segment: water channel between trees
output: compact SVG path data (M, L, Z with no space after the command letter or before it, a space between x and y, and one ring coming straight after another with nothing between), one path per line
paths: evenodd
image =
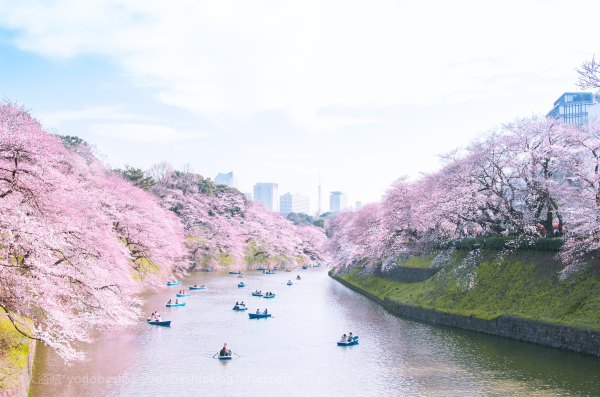
M39 350L30 396L133 396L154 395L195 396L207 393L254 396L267 396L281 394L288 396L471 396L480 395L575 396L600 394L600 359L490 336L430 325L394 317L376 304L329 278L323 268L268 275L249 270L244 279L246 288L238 288L238 277L219 273L195 273L185 280L186 285L165 289L147 295L146 312L159 309L163 317L173 321L171 328L150 326L143 321L137 326L103 335L93 344L84 346L88 361L66 367L61 359L44 347ZM166 309L163 304L179 290L196 282L207 284L208 290L192 292L192 296L180 299L188 303L185 307ZM247 313L232 311L233 303L243 300L251 312L268 307L274 318L249 321ZM360 345L339 348L336 343L342 333L350 331L360 336ZM235 353L233 360L226 362L212 358L225 341ZM251 292L258 289L275 293L276 299L252 297ZM292 279L294 285L286 286L287 279ZM303 277L301 281L294 280L298 273Z

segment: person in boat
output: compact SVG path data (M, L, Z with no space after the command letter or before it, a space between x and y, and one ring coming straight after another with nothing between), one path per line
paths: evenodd
M197 288L198 287L197 284L194 284L194 288Z
M258 308L256 311L256 314L260 314L260 310Z
M348 341L347 336L346 334L342 334L344 335L342 336L340 341L342 342L346 342Z
M168 299L170 300L166 303L168 304L172 304L172 299Z
M175 302L175 304L179 304L178 299L176 299Z
M239 302L237 300L235 305L236 307L239 306Z
M160 321L158 322L162 321L162 317L157 311L156 317L156 321Z
M266 315L268 314L268 312L266 308L265 309L263 314Z
M353 336L352 332L349 332L348 337L348 341L351 342L353 341Z
M243 306L245 307L246 306L244 302L243 301L238 305Z
M228 348L226 343L225 342L223 348L219 351L219 355L222 356L231 356L231 350Z
M301 278L299 274L296 278L297 280L301 280Z

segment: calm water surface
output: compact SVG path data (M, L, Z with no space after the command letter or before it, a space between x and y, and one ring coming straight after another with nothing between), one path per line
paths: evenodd
M245 279L246 288L237 288L237 276L214 273L195 273L186 280L186 284L205 283L209 288L184 299L187 307L167 309L163 304L182 287L172 287L147 296L147 312L159 308L164 318L173 320L171 328L149 326L143 322L132 328L104 335L95 343L84 347L88 361L67 367L49 350L40 348L30 396L197 396L202 394L239 396L424 396L585 396L600 395L600 359L464 331L427 325L394 317L372 302L329 278L324 268L267 275L249 271ZM246 313L231 310L236 300L244 300L251 311L267 308L274 315L271 319L249 320ZM350 331L360 336L360 346L337 347L336 342L341 334ZM212 358L225 341L238 356L227 363ZM270 290L278 295L274 300L249 296L254 289ZM295 281L296 274L301 274L303 280ZM284 285L291 277L294 285Z

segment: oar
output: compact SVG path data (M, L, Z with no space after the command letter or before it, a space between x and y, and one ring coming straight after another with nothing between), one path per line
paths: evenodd
M238 354L234 352L231 352L234 354L239 357L243 357Z

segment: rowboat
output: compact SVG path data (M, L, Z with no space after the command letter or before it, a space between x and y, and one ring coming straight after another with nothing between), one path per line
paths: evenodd
M303 269L308 269L308 266L307 265L303 265L302 268Z
M188 288L191 290L202 290L207 289L207 287L203 285L202 286L196 287L192 286Z
M344 342L340 341L337 342L337 345L340 346L347 346L356 345L359 343L358 340L358 336L353 336L351 341Z
M263 298L268 298L266 299L273 298L277 295L273 294L270 294L272 295L264 295Z
M230 271L229 274L237 274L235 275L242 273L239 271Z
M244 311L248 309L247 307L243 306L234 306L233 309L235 311Z
M238 287L240 288L245 287L245 284L243 282L239 282L241 283L238 283Z
M262 267L257 267L256 270L259 271L263 271L267 269L263 267Z
M270 313L266 314L260 313L259 314L255 313L248 313L250 319L254 319L265 318L271 317L271 315Z
M210 268L204 268L203 271L206 272L212 272L212 269Z
M263 271L263 274L276 274L272 271Z
M286 284L289 286L293 285L294 284L290 281L289 280Z
M169 281L171 282L167 282L167 286L175 286L180 285L183 283L179 281Z
M232 356L230 355L219 355L218 358L220 360L232 360Z
M263 296L263 294L254 292L252 292L252 296L261 297Z
M182 293L184 294L178 293L175 295L178 297L189 297L190 295L191 294Z
M147 319L148 324L153 325L161 326L165 326L169 327L171 323L171 321L170 320L166 321L154 321L150 319Z
M167 303L166 306L167 307L182 307L186 305L185 301L180 303L169 303L171 304Z

